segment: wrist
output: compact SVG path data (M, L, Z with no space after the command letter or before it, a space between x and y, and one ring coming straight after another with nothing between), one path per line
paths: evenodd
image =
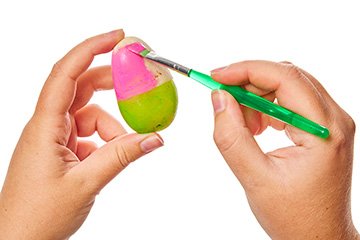
M317 239L340 240L360 240L360 235L357 231L353 224L350 214L345 214L345 216L340 217L336 218L330 217L325 218L312 216L313 219L309 218L291 218L284 219L281 223L277 224L277 228L263 228L269 235L273 239L277 239L281 240L290 238L295 240L299 239Z
M354 235L355 235L354 239L356 240L360 240L360 235L358 231L354 228Z
M1 194L0 192L0 239L11 239L9 235L9 229L11 228L9 222L9 220L7 212L8 211L6 207L4 205Z
M8 210L6 206L5 206L0 193L0 239L19 239L13 237L19 237L17 236L16 235L17 230L11 223L11 216L9 216Z
M314 232L312 235L313 237L321 239L336 240L360 240L360 236L357 231L355 227L353 226L352 222L348 223L343 223L338 225L334 224L335 225L328 224L330 225L324 224L322 228L324 231Z
M20 209L11 205L7 204L7 201L3 199L0 193L0 239L34 239L31 232L30 233L31 228L29 228L24 220L25 220L23 217L18 215L19 212L24 212Z

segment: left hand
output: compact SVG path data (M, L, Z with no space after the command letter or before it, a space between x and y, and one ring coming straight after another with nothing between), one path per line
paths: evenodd
M146 134L127 134L123 127L112 117L100 108L94 105L85 106L90 99L94 91L102 89L109 89L113 88L110 65L87 70L95 55L109 52L124 36L122 29L97 36L88 39L74 48L63 58L54 65L53 69L42 90L34 115L26 126L14 152L0 197L0 239L67 239L80 227L86 218L94 202L96 196L102 188L131 162L145 154L163 145L162 139L156 133ZM99 148L92 142L79 140L78 137L84 137L92 135L96 131L106 143L103 147Z

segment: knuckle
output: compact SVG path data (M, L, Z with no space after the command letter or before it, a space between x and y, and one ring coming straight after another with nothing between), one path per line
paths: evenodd
M343 149L348 149L348 146L353 142L354 132L349 133L349 130L347 130L342 126L337 126L332 128L332 134L331 132L332 138L332 140L334 148L338 153Z
M91 43L91 39L93 38L87 38L84 40L83 41L81 44L85 45L89 45Z
M344 114L336 121L333 121L333 128L332 132L333 138L334 141L336 146L340 146L340 147L348 144L353 140L355 133L356 129L356 125L354 120L353 119L350 115L343 111Z
M225 152L229 151L231 149L239 142L240 134L236 134L239 132L235 131L225 133L220 131L214 131L213 137L216 144L220 151L224 153Z
M286 65L295 65L291 62L286 60L284 61L280 61L279 63Z
M349 129L351 132L351 133L355 133L356 131L356 124L353 118L349 115L347 115L346 120L347 125Z
M115 148L116 160L117 160L116 163L118 169L121 170L127 167L133 160L133 158L126 148L125 148L123 144L117 144Z
M70 80L76 81L76 80L73 76L69 75L66 71L64 71L62 67L63 63L62 64L63 59L61 59L57 61L53 66L50 74L50 78L54 78L58 77L72 79Z
M57 76L62 73L60 65L61 65L61 60L58 60L55 64L54 63L51 71L50 76L50 77L54 77Z
M88 105L88 108L93 111L98 111L96 112L101 111L102 111L102 107L101 109L100 105L96 104L92 104Z
M302 72L300 68L297 66L291 63L289 63L284 65L285 71L286 74L291 77L294 78L300 79L304 77Z
M24 127L23 132L21 139L22 140L26 142L28 143L26 144L32 145L34 137L38 135L41 130L40 129L40 124L38 118L37 119L34 115L26 124Z
M336 146L344 146L346 144L347 140L347 138L348 138L344 132L341 128L336 128L334 131L334 141Z
M85 39L80 45L85 47L86 48L90 51L93 44L93 37L92 37Z
M225 142L229 141L225 138L224 138L223 134L218 131L214 131L213 136L214 141L218 148L221 149L221 148L225 143Z

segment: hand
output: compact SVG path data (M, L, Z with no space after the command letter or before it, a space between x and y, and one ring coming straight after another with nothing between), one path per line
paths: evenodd
M67 239L80 227L86 218L94 202L96 196L103 187L131 162L145 154L163 145L161 138L156 134L127 134L123 127L112 117L98 106L86 105L94 91L101 89L109 89L113 88L110 65L87 70L95 55L108 52L124 37L122 29L88 39L71 50L66 56L56 63L42 90L34 115L26 126L14 152L0 197L0 239ZM106 143L103 147L99 148L92 142L78 140L78 137L84 137L92 135L96 131Z
M352 222L350 206L350 196L355 126L353 120L334 101L315 78L303 70L289 63L276 63L264 61L247 61L230 65L224 69L212 71L212 77L222 83L232 85L239 85L250 91L263 96L272 101L276 99L279 104L329 128L331 136L327 139L322 139L280 122L247 108L240 107L231 95L223 91L214 91L212 97L215 113L215 122L214 139L224 158L244 188L251 208L260 224L272 239L354 239L358 236ZM253 136L264 131L269 126L285 131L295 146L284 147L265 154L258 146Z

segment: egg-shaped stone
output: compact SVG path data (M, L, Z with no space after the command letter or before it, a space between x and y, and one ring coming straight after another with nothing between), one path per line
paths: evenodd
M143 44L148 50L152 50L146 43L139 39L134 37L126 37L116 45L112 53L112 74L116 96L119 108L122 115L127 124L134 130L139 133L148 133L162 130L169 126L174 119L176 113L178 100L176 88L169 70L163 66L144 58L129 50L127 47L132 44Z

